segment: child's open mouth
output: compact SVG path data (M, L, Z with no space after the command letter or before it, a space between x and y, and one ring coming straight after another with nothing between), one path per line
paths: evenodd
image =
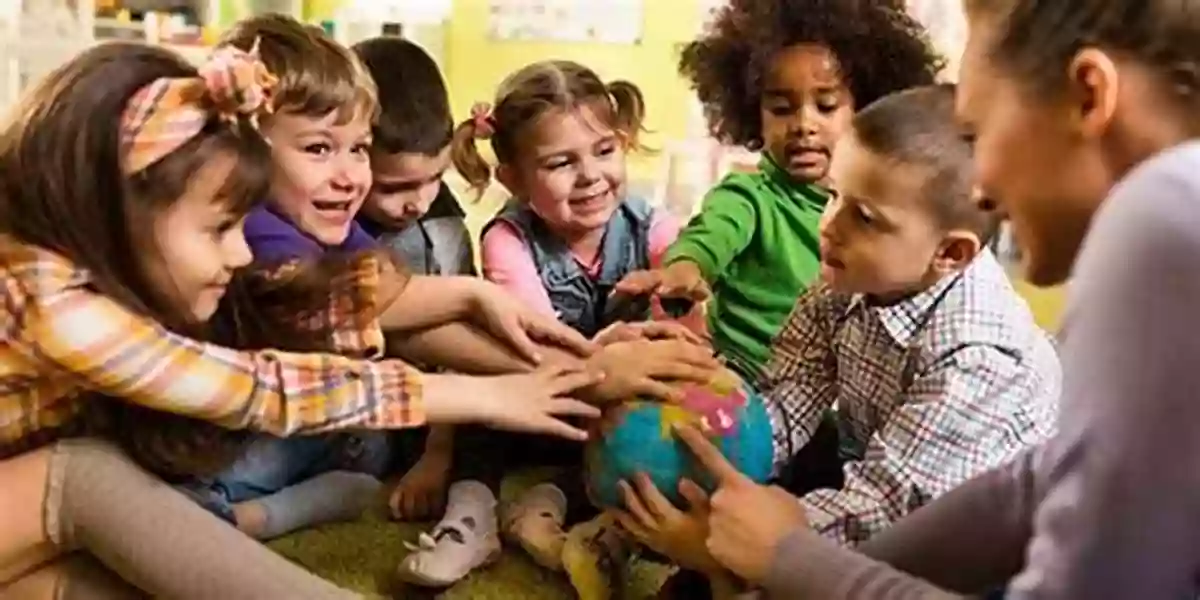
M349 212L353 204L353 201L330 201L314 200L312 204L316 211L326 218L337 219L343 219Z
M844 269L845 263L838 259L831 257L823 257L822 262L828 267L834 269Z
M608 190L600 193L577 198L569 199L568 203L574 210L584 212L591 212L603 209L607 204L609 194Z
M828 160L829 154L825 149L814 147L796 147L787 149L786 154L789 165L800 167L815 166L823 163Z

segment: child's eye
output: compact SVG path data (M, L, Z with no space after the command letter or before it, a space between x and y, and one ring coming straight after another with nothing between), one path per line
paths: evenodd
M235 229L240 222L240 219L231 216L222 220L215 225L212 230L213 235L217 237L223 237L231 231Z
M332 148L328 143L314 143L302 147L305 153L323 156L331 152Z
M869 225L873 224L875 220L873 216L864 210L860 208L856 208L854 213L858 221L865 225Z
M795 111L790 105L772 105L768 107L768 112L772 115L778 117L787 117L792 115Z
M368 153L370 149L370 145L366 143L361 143L356 145L352 148L352 152L359 154L363 154Z
M569 160L557 160L546 163L545 167L550 170L556 170L567 167L571 164Z
M836 98L823 98L817 101L817 106L818 110L823 113L831 113L837 110L840 106L840 104Z
M613 154L616 150L616 144L607 144L600 147L598 150L597 154L601 156L605 156Z

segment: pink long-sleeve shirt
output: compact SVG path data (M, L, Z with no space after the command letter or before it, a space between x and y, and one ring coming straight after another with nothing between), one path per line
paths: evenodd
M506 222L498 221L490 227L481 239L481 259L484 277L500 285L529 305L549 315L555 315L548 293L542 283L532 256L526 243L519 231ZM665 211L656 209L653 213L649 233L649 253L652 268L657 268L668 247L673 243L678 235L682 225L678 218ZM576 260L590 277L597 277L603 264L601 255L597 255L591 262L585 261L576 256Z

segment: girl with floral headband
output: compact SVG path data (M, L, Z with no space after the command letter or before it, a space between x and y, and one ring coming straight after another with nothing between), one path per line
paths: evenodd
M335 355L233 350L200 341L210 336L206 326L237 269L250 261L240 220L264 195L270 172L270 152L253 125L270 94L272 79L251 54L227 48L198 72L172 52L140 45L114 44L89 49L49 75L25 97L0 131L0 271L5 329L0 336L0 584L14 597L39 598L72 593L72 586L117 586L126 580L154 596L332 598L353 597L279 559L135 467L112 446L83 437L109 434L115 406L132 406L193 417L233 429L250 428L281 436L346 429L397 429L433 422L473 422L538 432L563 427L555 415L593 415L593 408L559 396L596 381L591 375L566 369L552 373L524 403L503 403L457 393L450 377L425 375L400 361L364 361ZM78 560L62 559L78 547L104 562L119 578ZM479 385L513 385L509 380Z

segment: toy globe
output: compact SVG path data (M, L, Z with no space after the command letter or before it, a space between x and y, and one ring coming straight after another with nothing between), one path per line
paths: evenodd
M617 484L622 480L630 481L638 473L645 473L665 496L678 506L685 505L677 489L681 478L689 479L712 492L712 479L695 460L685 444L678 439L673 430L676 424L690 424L705 432L730 462L751 479L761 483L770 476L773 454L772 431L766 409L760 396L732 371L723 368L707 385L686 384L682 401L677 404L668 404L646 399L633 399L607 411L586 450L586 478L589 497L600 508L624 506Z

